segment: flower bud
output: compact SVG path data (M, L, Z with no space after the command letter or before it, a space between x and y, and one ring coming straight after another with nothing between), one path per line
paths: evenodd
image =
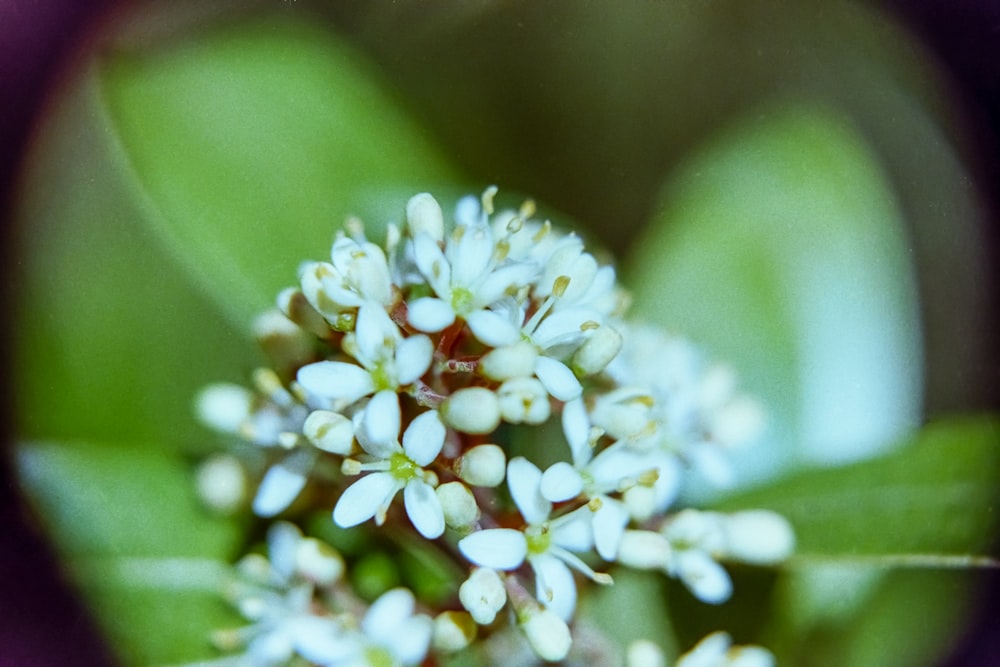
M649 640L641 639L630 643L627 649L626 662L626 667L665 667L666 663L664 654L661 648L655 643Z
M455 481L438 486L435 490L441 505L446 524L453 528L460 528L468 526L479 518L479 509L474 496L468 488L461 482Z
M294 288L288 288L279 293L277 300L277 305L287 318L303 329L319 337L324 338L330 334L330 326L323 317L312 305L300 289Z
M534 652L543 660L553 662L561 661L568 655L572 640L568 625L553 610L544 609L527 610L521 621L521 628Z
M463 606L478 624L485 625L492 623L498 611L503 608L507 601L507 595L502 578L495 570L488 568L476 568L459 588L459 599Z
M195 407L198 419L209 428L222 433L237 433L240 427L250 416L253 398L253 394L245 388L239 385L224 383L217 383L208 386L201 390L195 402Z
M776 513L764 510L752 510L734 513L723 518L724 543L723 556L729 559L757 565L773 565L786 559L793 552L795 539L793 530L787 519Z
M198 467L196 481L197 491L203 502L212 510L221 514L230 514L239 509L247 497L247 487L245 471L237 459L228 455L216 455L209 458Z
M457 611L444 611L434 619L433 636L433 645L435 649L445 652L453 652L461 650L468 646L476 637L476 625L469 613Z
M540 381L531 377L517 377L504 382L497 390L501 415L506 422L516 424L522 423L535 424L544 423L549 417L551 413L548 393Z
M518 377L531 377L534 373L535 363L538 353L535 347L526 341L521 341L510 345L496 348L482 357L477 370L484 376L497 381L502 381Z
M444 423L458 431L470 434L489 434L498 427L501 417L499 401L495 393L483 387L470 387L459 390L446 399L441 405L439 411Z
M455 463L455 473L464 481L472 486L489 487L498 486L504 480L506 468L506 455L502 448L494 444L482 444L474 447L465 452Z
M407 223L411 236L415 237L420 233L427 233L438 243L444 240L444 226L442 209L434 197L428 193L420 193L410 198L406 206L406 215Z
M622 335L612 327L605 325L598 327L575 353L572 359L572 367L575 373L580 376L587 376L596 374L604 370L608 365L619 353L622 347L623 339Z
M351 453L354 439L354 426L353 421L338 413L325 410L316 410L310 414L303 425L303 434L313 445L322 450L347 457Z

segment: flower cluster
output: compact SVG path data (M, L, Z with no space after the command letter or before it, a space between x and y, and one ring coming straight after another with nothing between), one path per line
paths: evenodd
M761 407L737 390L734 373L725 366L708 364L692 344L624 319L628 298L617 284L614 269L585 250L582 239L536 219L531 201L514 210L494 211L494 189L458 202L451 225L431 194L417 194L406 204L404 225L389 224L382 246L368 239L360 222L351 219L332 245L331 260L302 265L299 286L281 292L277 311L262 316L255 329L274 366L254 374L255 392L229 385L211 385L197 403L203 421L217 430L240 436L259 456L240 467L259 480L251 505L258 517L295 516L298 506L328 502L335 525L345 530L371 521L389 534L417 536L466 571L449 598L414 615L416 597L405 588L387 591L366 609L340 577L345 563L336 553L285 523L275 523L270 535L270 564L261 556L249 557L239 568L245 580L235 599L252 625L230 637L260 664L281 664L295 654L311 664L418 664L436 652L454 651L515 629L539 659L564 660L573 646L573 621L581 582L612 585L607 569L614 565L661 571L680 580L702 601L720 604L732 591L723 561L773 564L787 557L794 545L791 529L782 517L760 510L729 515L674 508L685 472L692 470L719 484L727 481L726 451L753 441L763 423ZM243 477L216 461L200 481L205 497L219 507L238 506ZM678 664L768 664L766 650L753 648L742 661L697 657L727 653L714 634ZM654 643L630 647L633 664L656 664Z

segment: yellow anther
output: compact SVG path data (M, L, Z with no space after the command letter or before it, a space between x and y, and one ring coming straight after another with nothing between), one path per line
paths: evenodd
M562 275L553 280L552 294L556 297L562 297L570 283L570 276Z
M598 322L592 320L588 320L580 325L580 331L586 331L595 330L601 327Z
M494 207L493 200L498 191L498 187L494 185L490 185L483 193L481 199L483 210L488 215L492 215L494 211Z
M526 199L521 205L519 211L520 218L527 220L534 216L536 212L536 202L532 199Z

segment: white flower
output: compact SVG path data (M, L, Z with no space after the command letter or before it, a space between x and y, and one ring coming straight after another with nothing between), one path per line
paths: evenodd
M251 665L284 665L294 654L321 665L341 654L347 635L341 623L332 617L317 614L313 606L314 584L328 585L337 579L343 570L343 563L338 554L326 545L317 545L315 540L305 537L291 524L280 522L273 525L268 533L269 560L257 555L246 556L236 567L241 578L230 588L235 604L244 616L253 622L251 626L216 634L217 642L233 647L245 645L245 656Z
M715 632L702 639L696 646L676 660L675 667L773 667L775 663L773 655L766 649L756 646L732 646L732 640L728 634L721 632Z
M351 667L393 665L411 666L420 664L426 656L432 639L434 623L430 617L423 614L415 614L415 599L413 593L404 588L395 588L381 595L369 608L361 624L361 632L353 632L346 641L342 642L340 654L332 659L318 662L326 667Z
M437 538L444 532L445 520L441 503L434 489L437 482L435 474L423 469L436 459L443 445L446 432L436 410L427 411L414 418L403 434L401 446L397 439L400 427L399 407L392 394L388 398L394 407L379 411L388 415L387 431L396 430L392 439L375 440L366 434L359 433L359 444L373 459L363 464L350 458L344 462L344 471L348 473L371 472L355 482L343 492L334 509L333 519L336 524L345 528L357 525L374 517L378 526L383 523L392 500L399 490L403 490L406 511L415 528L427 539ZM381 393L372 398L372 402L381 400Z
M508 463L507 478L510 491L514 501L528 525L522 531L504 528L480 530L462 539L458 545L463 555L476 565L501 570L512 570L518 568L527 560L535 574L536 592L537 599L567 621L572 617L576 602L576 587L569 565L599 583L608 584L612 581L607 574L595 572L571 552L586 552L594 546L589 507L584 506L559 517L550 519L552 504L541 495L542 472L532 463L521 457L516 457Z
M332 263L310 262L300 267L300 280L303 294L315 310L336 326L343 311L357 309L364 303L369 301L377 303L384 307L391 305L394 297L389 267L384 253L380 247L362 238L354 239L341 234L333 244L331 252Z
M369 404L369 408L387 406L389 397L398 402L396 395L399 390L417 381L429 368L433 352L431 340L423 335L403 336L380 304L369 301L362 304L358 312L357 325L353 335L345 336L343 346L361 365L338 361L321 361L301 367L297 375L298 383L312 395L327 400L337 401L345 407L372 393L383 396L379 401ZM381 440L398 435L382 428L386 415L376 411L366 416L364 426L370 439Z
M484 309L509 293L530 284L537 274L537 267L529 263L505 261L496 244L484 210L481 214L474 199L459 202L456 214L456 226L442 251L437 238L423 228L427 225L410 226L416 230L413 239L414 262L434 293L435 297L423 297L408 303L408 321L420 331L435 332L443 330L459 318L465 320L473 334L482 342L490 344L490 329L496 316Z
M642 520L656 512L662 512L675 500L680 488L681 467L676 457L659 450L644 450L633 448L626 442L618 441L594 456L594 439L603 432L592 425L583 399L578 399L565 404L562 416L563 431L572 453L572 467L569 463L556 464L545 474L550 478L543 481L543 492L550 501L566 500L574 485L602 501L595 515L595 538L598 550L603 558L610 560L614 558L614 542L620 536L629 515ZM626 494L625 504L606 495L616 491ZM633 492L647 488L650 492L637 499Z

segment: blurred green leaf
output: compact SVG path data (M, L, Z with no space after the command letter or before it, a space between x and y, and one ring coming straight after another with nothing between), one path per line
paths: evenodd
M113 128L146 200L151 226L177 260L226 313L245 324L249 317L271 304L278 289L295 282L297 265L304 259L324 259L334 235L349 215L360 215L377 237L389 219L399 220L408 196L423 190L454 192L457 180L451 168L364 64L329 34L301 23L274 21L227 26L191 35L180 41L136 51L118 51L104 60L101 67L103 89Z
M770 414L770 429L759 445L735 454L735 467L744 482L774 478L790 468L847 461L874 454L917 424L920 407L920 347L915 287L900 218L890 189L876 160L859 136L838 117L818 109L793 106L763 109L717 138L680 167L663 194L656 218L634 247L626 280L636 295L633 314L704 343L710 355L734 364L746 388L760 397Z
M975 590L976 565L993 562L983 555L991 545L998 519L993 510L1000 494L1000 418L985 416L950 420L929 426L916 439L889 456L833 470L808 471L763 488L725 499L717 509L767 508L781 513L794 524L798 540L797 551L778 583L774 621L766 641L787 664L833 667L846 664L869 667L891 664L934 665L969 608L969 592Z
M848 562L855 556L860 564L879 564L867 557L886 556L886 566L907 565L951 566L947 559L940 562L900 559L895 556L965 556L981 554L988 549L998 519L993 511L1000 487L1000 418L984 416L950 420L930 425L915 440L888 456L835 469L806 471L763 488L734 495L718 504L718 509L761 508L774 510L788 518L796 530L797 552L802 559L831 557L832 564Z
M27 443L18 450L17 462L24 490L76 582L85 593L124 664L151 664L188 661L213 655L208 638L212 630L241 622L224 604L220 594L227 565L239 548L240 532L233 521L208 516L196 501L191 475L185 461L146 448L79 442L63 443Z

